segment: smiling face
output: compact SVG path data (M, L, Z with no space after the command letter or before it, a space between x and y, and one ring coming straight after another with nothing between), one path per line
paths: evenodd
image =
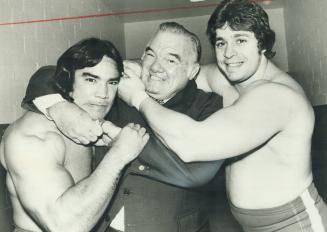
M196 51L190 39L184 35L174 33L167 31L159 31L153 39L151 40L146 49L142 61L142 79L145 85L148 94L156 99L164 100L169 99L185 87L189 80L194 78L198 70L199 66L196 60Z
M245 81L252 77L257 71L260 65L264 50L259 52L258 46L258 42L253 32L247 31L240 31L232 30L227 24L223 27L216 30L216 34L215 51L216 55L217 63L219 67L225 74L230 81L236 83L240 83Z
M90 114L92 118L97 119L103 119L110 109L112 105L115 98L119 81L119 73L115 61L108 57L104 56L101 61L96 65L92 67L86 67L82 69L78 69L75 71L75 75L73 87L73 91L69 95L74 99L74 103L81 107L83 109Z

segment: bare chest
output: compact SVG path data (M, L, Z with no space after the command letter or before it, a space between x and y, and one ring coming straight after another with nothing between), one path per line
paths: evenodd
M285 203L294 198L308 186L311 181L312 177L309 171L309 153L305 151L305 146L298 144L293 144L290 142L284 144L279 141L271 141L268 144L237 161L226 168L227 187L229 191L229 196L234 205L243 208L271 208Z

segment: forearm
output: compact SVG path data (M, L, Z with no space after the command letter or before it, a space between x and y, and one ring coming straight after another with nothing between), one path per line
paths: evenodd
M139 162L134 162L129 170L134 173L139 175L146 176L153 179L180 187L189 188L197 187L205 184L209 182L215 175L219 169L223 161L200 162L192 163L186 163L181 160L176 154L176 153L164 146L159 139L154 136L152 136L138 158ZM149 171L141 171L137 168L142 164L149 167Z
M109 151L97 168L90 176L76 184L76 185L70 188L58 198L52 210L51 214L56 224L57 231L90 231L101 216L108 205L113 195L120 175L120 173L124 166L120 160L116 158L112 158Z
M56 206L60 209L56 211L57 215L63 215L59 213L70 212L71 218L61 216L60 219L64 220L63 223L65 225L71 221L82 223L77 224L73 231L86 231L90 231L102 214L113 196L120 173L126 164L127 164L137 157L148 140L149 137L145 129L136 124L130 123L122 129L113 142L110 150L106 154L94 172L89 177L78 183L73 187L67 190L57 201ZM68 231L72 231L70 227Z
M197 122L191 118L185 115L168 109L158 104L150 98L146 98L140 106L140 110L146 118L146 119L150 126L157 135L163 140L165 144L177 154L183 161L188 162L192 160L188 155L184 156L185 152L183 151L188 150L188 146L191 140L186 139L190 136L190 130Z

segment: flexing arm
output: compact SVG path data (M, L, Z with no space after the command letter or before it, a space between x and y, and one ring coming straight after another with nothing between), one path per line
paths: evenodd
M166 144L180 156L182 160L187 162L196 161L205 161L222 159L243 154L258 147L266 142L277 133L283 130L291 118L295 118L296 114L294 108L303 104L303 99L288 88L284 86L275 84L266 84L256 88L245 94L231 106L218 111L204 121L196 121L182 114L166 109L158 104L150 98L145 97L140 106L140 110L145 116L152 129L164 140ZM132 94L143 95L141 84L136 78L123 79L119 88L119 96L128 102ZM134 92L131 93L129 84L134 86Z
M192 187L196 187L207 183L213 178L223 162L224 161L190 163L189 164L182 161L175 153L175 152L168 148L153 134L151 134L150 139L138 157L137 160L132 163L131 168L127 169L132 173L144 176L166 183L181 187L191 188ZM140 123L142 125L145 123L143 117L134 109L130 107L124 108L117 117L121 120L126 120L126 122L120 122L125 123L129 121ZM220 104L216 102L216 99L210 99L213 101L207 101L209 107L203 107L201 114L198 119L201 120L211 114L213 110L219 108ZM109 134L110 137L114 137L120 129L110 122L106 121L103 125L103 131ZM139 170L139 165L143 165L150 168L149 171L145 171Z
M97 168L92 174L77 183L65 166L65 145L61 137L53 133L49 133L45 138L41 138L34 136L13 136L7 140L5 145L6 149L6 165L14 184L20 201L29 214L38 224L43 230L48 231L63 232L70 231L90 231L100 217L103 213L113 194L120 173L124 166L137 156L142 149L148 138L144 129L134 125L129 125L123 129L117 139Z

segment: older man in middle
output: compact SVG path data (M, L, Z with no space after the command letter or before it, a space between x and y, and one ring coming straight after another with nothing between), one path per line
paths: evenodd
M103 221L99 223L98 231L153 232L199 232L209 231L207 208L209 204L206 191L198 187L205 184L212 179L220 167L223 161L206 162L185 164L170 150L163 145L153 134L147 145L139 157L126 169L118 187L116 194L103 217ZM169 22L161 24L153 39L149 41L142 58L142 67L140 71L148 93L153 98L168 108L185 114L199 121L204 119L222 107L222 101L220 97L212 93L206 93L198 89L194 79L198 74L200 67L199 63L201 52L200 43L197 36L187 30L181 25L174 22ZM47 113L55 122L59 129L68 136L76 140L70 131L77 131L85 125L95 125L86 113L71 103L61 101L47 108ZM122 126L129 122L134 122L146 127L147 125L144 119L135 108L131 108L118 99L106 119L111 121L118 126ZM39 105L43 95L55 94L55 90L48 84L51 80L41 79L34 83L29 83L29 89L34 90L28 92L23 102L23 106L29 109L33 108L33 101L39 109L45 107ZM125 66L125 72L133 72L137 70L137 63L127 62ZM84 132L83 143L96 140ZM39 88L40 82L50 88ZM77 116L71 118L71 113Z

